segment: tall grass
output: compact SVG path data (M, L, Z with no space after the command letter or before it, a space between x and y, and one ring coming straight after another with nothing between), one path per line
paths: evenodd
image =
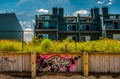
M34 39L34 40L28 43L24 43L23 46L23 51L26 52L41 52L45 53L50 52L81 52L85 51L90 52L97 52L112 53L120 53L120 41L111 39L106 39L91 41L83 42L79 42L75 43L74 41L70 40L67 39L62 41L63 42L59 41L52 41L49 39L37 40L39 39ZM5 40L1 40L0 43L0 51L22 51L22 44L21 42L13 41Z
M21 51L22 49L22 44L20 42L16 41L3 40L0 40L0 51Z

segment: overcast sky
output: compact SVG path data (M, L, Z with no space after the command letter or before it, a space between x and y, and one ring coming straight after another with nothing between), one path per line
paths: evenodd
M6 12L10 13L12 12L16 13L17 16L23 28L23 29L28 30L29 30L33 29L35 24L34 23L35 14L38 14L51 13L52 9L52 7L63 7L65 12L63 13L66 15L74 15L78 14L78 13L83 15L84 14L88 14L90 13L89 10L94 7L99 7L101 12L101 8L104 6L108 6L109 8L109 12L113 14L120 14L120 0L0 0L0 13L4 13Z

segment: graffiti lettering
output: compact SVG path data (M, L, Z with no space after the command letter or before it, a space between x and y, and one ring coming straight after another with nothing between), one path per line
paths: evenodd
M2 57L0 60L0 70L5 71L6 70L10 70L11 66L11 65L15 63L15 60L11 60L7 57Z
M80 59L80 56L76 57L70 57L72 58L60 56L47 56L49 57L45 56L38 56L37 58L38 70L40 71L44 71L57 72L62 72L66 71L69 72L73 71L75 65L77 60L78 60L79 57Z

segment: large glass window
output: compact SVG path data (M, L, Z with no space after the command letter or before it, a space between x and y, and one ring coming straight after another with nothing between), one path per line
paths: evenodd
M72 30L72 25L67 25L67 30L70 31Z
M48 34L41 34L37 36L39 37L39 39L45 38L43 39L48 38Z
M43 27L48 27L49 26L49 22L43 22Z
M49 20L51 18L49 16L45 16L45 20Z
M72 24L68 24L67 26L67 30L70 31L75 31L76 29L76 25Z
M114 29L118 29L118 22L114 22Z
M77 21L73 18L70 18L65 21L67 22L73 22Z
M90 29L90 25L86 25L86 31L89 31Z
M45 20L49 20L51 18L48 16L41 16L41 19Z
M118 27L120 30L120 22L118 22Z
M116 19L116 16L110 16L110 19Z
M120 34L113 34L113 38L119 40L120 40Z
M85 31L86 29L86 25L80 25L80 29L81 31Z
M71 41L72 40L76 41L77 40L75 36L67 36L67 39L68 37Z
M43 34L43 38L48 38L48 34Z
M57 22L50 22L49 27L50 25L50 29L56 29L57 27Z
M83 41L90 41L91 39L91 37L89 36L81 36L80 40Z

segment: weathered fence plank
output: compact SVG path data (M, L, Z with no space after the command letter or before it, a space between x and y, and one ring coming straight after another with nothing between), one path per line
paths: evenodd
M31 59L30 61L30 54L19 54L13 53L15 54L11 53L0 53L0 72L19 72L26 71L30 71L31 68L30 63Z
M83 54L83 58L84 62L83 60L84 65L83 63L84 69L83 67L84 71L83 74L84 72L84 76L88 76L89 75L88 64L88 54L89 53L85 52Z
M98 54L92 53L94 54L89 54L89 72L98 73L120 73L120 60L119 62L120 58L120 54L102 54L96 53Z
M119 74L120 72L120 54L116 53L116 54L105 53L107 54L99 53L89 53L87 58L84 54L52 54L45 54L35 53L36 57L35 56L32 60L32 57L30 53L0 53L0 72L31 72L31 68L32 68L31 64L32 62L30 61L34 60L35 64L37 64L36 66L36 70L34 67L34 71L43 72L75 72L80 72L84 73L85 77L86 76L90 74L85 75L85 73L117 73ZM86 62L88 62L88 69L85 66ZM88 57L88 61L87 59ZM86 68L86 70L84 69Z
M31 53L31 75L32 79L35 79L36 75L36 53Z

